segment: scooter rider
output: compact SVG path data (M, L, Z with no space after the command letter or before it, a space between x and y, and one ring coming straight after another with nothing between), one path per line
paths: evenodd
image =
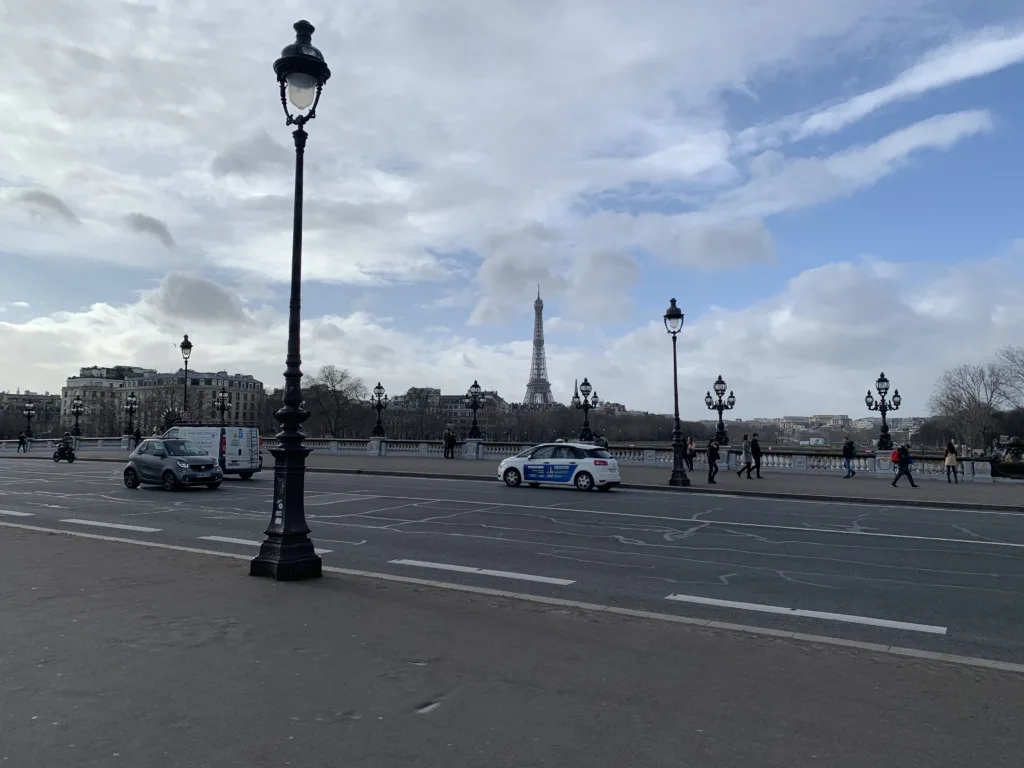
M60 444L59 443L58 450L65 455L73 453L74 442L71 433L66 431L64 434Z

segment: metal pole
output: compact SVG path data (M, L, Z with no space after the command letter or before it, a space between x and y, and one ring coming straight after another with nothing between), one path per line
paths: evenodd
M673 460L673 467L669 482L669 486L684 487L691 485L686 473L683 441L681 427L679 405L677 350L677 337L673 332L672 337L673 365L674 399L674 426L672 436Z

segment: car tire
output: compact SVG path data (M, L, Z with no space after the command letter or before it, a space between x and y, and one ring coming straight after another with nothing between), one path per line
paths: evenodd
M177 480L173 472L168 470L161 475L161 486L166 491L175 491L178 485Z
M138 476L136 472L133 468L128 468L124 470L123 477L125 487L129 489L136 489L140 484Z
M239 475L242 480L249 480L253 477L253 473L249 472L244 472Z
M576 488L581 491L590 491L594 486L594 481L592 476L587 472L578 472L573 481Z
M503 479L506 485L510 487L518 487L522 481L522 477L519 471L514 468L508 468L503 475Z
M529 482L528 485L532 488L536 488L540 487L540 483L536 482Z
M218 482L209 483L207 484L207 488L211 490L215 490L219 488L221 484L222 483L218 481Z

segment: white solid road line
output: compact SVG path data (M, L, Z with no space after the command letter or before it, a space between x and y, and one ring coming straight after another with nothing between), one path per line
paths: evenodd
M149 533L160 532L162 529L150 527L137 526L125 524L112 523L81 519L64 519L59 522L71 524L83 525L107 528L131 531Z
M0 510L0 515L10 516L15 517L23 517L34 516L33 513L24 512L8 510Z
M776 614L806 618L813 618L920 632L934 634L947 635L947 627L911 623L875 618L791 608L725 600L680 594L666 596L667 600Z
M405 559L388 561L394 564L459 572L513 579L566 586L574 584L575 580L570 580L527 574L440 563Z
M216 536L206 536L198 538L201 540L223 543L243 545L259 547L262 545L262 541L241 539L237 538ZM323 555L331 552L334 550L325 550L317 548L315 551L317 555Z

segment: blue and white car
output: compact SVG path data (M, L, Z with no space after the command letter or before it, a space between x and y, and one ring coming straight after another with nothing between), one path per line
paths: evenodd
M571 485L582 491L588 491L595 487L601 491L607 491L620 484L621 480L617 462L606 449L591 444L558 442L538 445L528 449L513 457L504 459L498 466L498 478L510 487L518 487L524 482L533 488L542 484Z

